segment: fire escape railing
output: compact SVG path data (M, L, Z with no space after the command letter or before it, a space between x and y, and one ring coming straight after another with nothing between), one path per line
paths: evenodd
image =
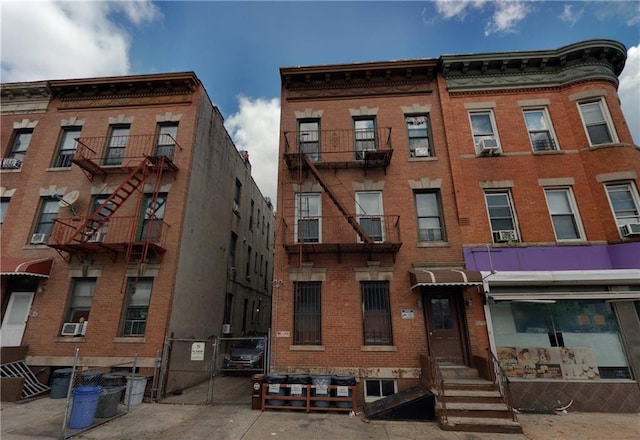
M517 421L516 413L513 407L508 377L501 366L499 361L491 350L487 349L488 354L489 372L491 374L491 378L497 385L500 393L511 414L513 421Z

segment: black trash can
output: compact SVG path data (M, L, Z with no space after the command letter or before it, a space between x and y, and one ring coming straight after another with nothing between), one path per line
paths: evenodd
M98 402L96 413L96 417L101 418L106 418L113 417L117 414L118 406L121 400L123 392L126 387L126 377L119 375L104 375L102 378L102 384L103 390Z
M102 378L104 375L103 371L90 370L80 372L80 383L79 381L80 386L101 386Z
M310 383L310 377L307 375L289 375L287 380L290 385L301 385L301 387L290 387L289 390L290 396L295 397L307 397L307 387L306 385ZM306 399L304 400L293 400L289 401L292 406L306 406Z
M70 381L73 370L72 368L64 368L53 371L52 376L50 395L50 398L55 399L62 398L66 398L67 396Z
M252 377L252 410L262 410L262 389L263 385L266 380L266 376L263 374L254 374Z
M266 378L269 385L279 385L287 383L287 375L275 373L268 373ZM267 391L267 395L271 396L272 395L287 396L287 388L280 386L269 386ZM270 399L265 402L269 405L279 406L283 406L287 403L285 400L275 399Z
M311 379L312 385L314 385L312 389L312 396L317 397L329 398L330 394L328 386L331 385L331 376L312 376ZM312 405L316 407L330 407L330 401L326 400L321 400L319 401L313 401Z
M356 386L356 380L355 376L332 376L332 385L341 386ZM351 401L340 401L336 403L336 407L345 408L351 408L353 405ZM338 389L333 389L333 397L347 397L347 396L342 393L342 390ZM348 398L352 398L352 389L348 389Z

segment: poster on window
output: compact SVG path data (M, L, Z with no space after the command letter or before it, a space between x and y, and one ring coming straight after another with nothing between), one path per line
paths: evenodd
M498 347L498 358L503 369L507 376L517 378L531 378L560 379L563 377L561 365L561 355L558 348L538 347Z
M590 348L574 347L570 348L564 347L559 348L562 361L562 368L563 378L568 379L582 379L591 380L600 378L599 373L592 350Z

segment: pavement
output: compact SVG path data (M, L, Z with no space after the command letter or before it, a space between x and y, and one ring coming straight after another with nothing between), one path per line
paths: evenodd
M63 429L66 399L52 399L46 396L18 403L2 402L0 406L1 440L20 440L61 439L73 434L73 438L91 440L178 440L201 439L232 440L312 440L410 440L414 439L451 440L640 440L640 414L581 413L535 414L518 414L518 420L523 428L524 434L473 433L442 431L436 422L412 421L367 421L360 413L351 415L340 412L311 412L288 410L251 410L250 398L240 402L215 400L213 405L179 403L190 400L183 395L176 399L167 399L167 403L143 403L130 407L130 411L85 430Z

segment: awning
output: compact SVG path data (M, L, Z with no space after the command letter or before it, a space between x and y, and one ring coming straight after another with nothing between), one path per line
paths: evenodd
M49 257L49 258L30 259L18 258L0 258L0 275L5 276L18 276L16 275L29 276L44 277L48 278L52 267L53 259Z
M460 269L446 269L430 270L419 268L409 270L411 289L421 286L477 286L483 284L482 276L480 272Z

